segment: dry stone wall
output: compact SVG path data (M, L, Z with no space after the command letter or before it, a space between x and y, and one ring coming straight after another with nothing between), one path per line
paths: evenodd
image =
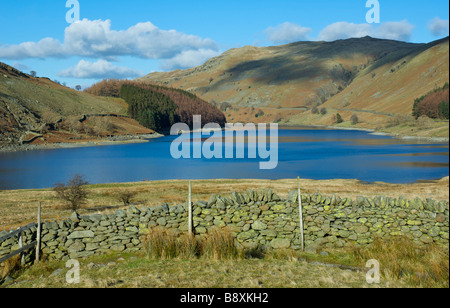
M397 199L382 196L374 198L359 197L355 200L317 194L302 195L305 242L306 249L313 252L321 248L342 247L349 243L364 245L371 243L377 237L388 239L399 236L406 236L420 245L435 243L447 247L449 243L449 210L447 201L422 200L418 199L408 200L401 197ZM170 206L166 204L148 208L131 206L125 210L117 210L114 214L83 216L74 213L66 220L42 223L42 251L48 258L61 260L74 259L111 252L137 251L142 248L142 237L149 233L155 227L161 227L183 232L188 230L188 218L187 207L183 205ZM226 197L212 195L209 201L196 201L193 206L193 225L196 236L205 236L211 228L228 228L233 231L238 248L255 249L280 249L285 248L300 249L301 245L299 225L299 212L297 191L292 191L286 198L282 198L272 191L268 190L259 192L251 191L240 193L235 192ZM18 247L16 239L12 238L0 244L0 258ZM24 234L25 245L35 239L37 229L33 228ZM0 233L0 237L7 235L5 231Z

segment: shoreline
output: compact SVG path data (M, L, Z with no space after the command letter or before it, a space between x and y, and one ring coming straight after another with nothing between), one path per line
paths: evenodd
M27 144L19 145L13 145L5 147L0 147L0 153L8 153L25 152L37 150L44 150L63 149L76 148L93 147L100 146L123 145L128 144L147 143L150 139L154 139L164 137L164 135L157 133L152 134L135 135L117 136L111 137L104 139L95 141L75 142L71 143L71 142L56 143L40 145L31 145Z
M37 145L24 144L20 145L11 145L0 147L0 153L5 153L24 152L36 150L46 150L72 148L77 148L114 145L120 145L138 143L145 143L152 139L160 138L166 136L157 132L153 134L114 136L96 141L74 142L55 143L51 144ZM379 136L386 136L401 140L409 140L439 143L450 143L450 137L436 137L416 136L398 135L367 128L349 127L318 125L297 125L282 124L278 127L282 129L299 129L306 128L325 129L348 130L354 130L367 132L372 135ZM197 131L190 130L189 133L194 133Z
M439 143L450 143L450 137L434 137L418 136L398 135L381 131L377 131L374 129L365 128L351 127L332 126L322 125L293 125L284 124L279 126L282 128L299 128L304 127L319 128L326 129L349 130L355 130L368 132L372 135L384 136L388 136L397 139L404 140L408 140L427 141Z

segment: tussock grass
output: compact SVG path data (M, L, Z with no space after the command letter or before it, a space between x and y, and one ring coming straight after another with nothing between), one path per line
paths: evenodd
M234 259L242 256L239 252L235 245L234 237L231 231L227 228L219 229L214 227L210 232L204 240L201 246L201 254L207 258L210 258L216 260L221 260Z
M164 259L162 260L178 258L192 258L198 256L200 249L200 245L195 237L187 235L180 235L175 231L162 228L155 228L144 238L143 243L144 249L148 258L153 259Z
M234 238L232 232L227 228L211 230L209 234L205 237L197 237L186 234L180 234L172 230L163 229L158 227L153 229L145 238L143 242L145 252L148 258L153 259L160 259L164 260L177 258L184 259L199 258L199 257L216 260L223 260L234 259L240 256L239 252L235 245Z
M375 259L380 263L381 271L385 279L394 280L406 279L408 285L415 287L436 288L449 287L449 253L448 249L432 244L420 247L408 238L401 238L388 241L377 239L370 245L366 247L353 247L349 249L359 261L364 262L371 259Z
M7 260L0 265L0 282L8 276L12 275L22 269L21 262L21 257L22 256L18 255L14 257Z

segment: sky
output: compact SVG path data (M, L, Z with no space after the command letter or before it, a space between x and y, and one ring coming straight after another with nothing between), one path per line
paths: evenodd
M84 88L104 78L132 79L157 71L169 71L197 66L230 49L251 45L259 47L284 44L299 41L329 41L369 35L373 37L419 43L427 43L449 35L449 4L447 0L318 0L314 1L290 0L228 0L224 1L204 0L187 1L175 0L26 0L18 1L0 0L0 61L27 73L34 70L39 77L47 77L73 87L80 85Z

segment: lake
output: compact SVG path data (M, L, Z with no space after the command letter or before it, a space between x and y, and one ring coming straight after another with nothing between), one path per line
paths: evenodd
M151 140L146 143L76 148L37 150L28 152L0 153L0 189L15 189L48 188L59 182L66 182L75 174L83 174L90 183L117 183L156 180L185 179L279 179L300 177L307 179L357 179L369 182L410 183L422 180L439 179L449 175L449 144L397 139L387 136L373 135L366 131L308 128L280 128L279 135L278 166L272 170L260 170L260 158L228 159L173 159L170 153L171 144L177 137L169 136ZM248 150L246 142L244 147Z

